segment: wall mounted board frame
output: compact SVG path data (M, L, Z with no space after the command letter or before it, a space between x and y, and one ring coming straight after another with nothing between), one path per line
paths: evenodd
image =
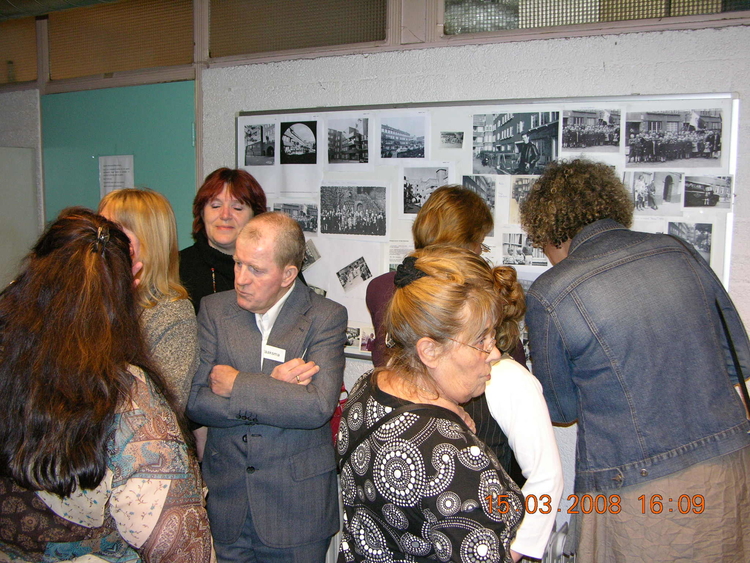
M368 357L372 325L365 304L365 288L372 278L392 268L411 250L411 223L422 204L436 187L458 182L482 195L494 213L495 228L485 242L491 249L486 256L495 263L513 265L526 288L549 266L542 251L531 248L518 222L518 206L548 161L584 157L614 166L634 199L636 230L678 234L695 246L725 283L728 283L739 101L729 92L674 96L635 96L558 99L477 101L320 108L238 113L236 123L237 165L254 175L267 193L270 208L285 211L300 221L309 244L304 273L308 282L349 309L349 356Z

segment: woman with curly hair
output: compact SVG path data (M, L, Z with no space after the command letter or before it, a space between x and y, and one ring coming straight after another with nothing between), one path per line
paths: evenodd
M610 166L583 160L550 164L534 185L521 208L521 222L535 245L543 249L554 266L535 281L527 294L527 316L534 373L540 379L553 422L564 424L578 422L575 492L604 498L605 504L589 514L579 514L577 561L623 561L645 553L649 561L747 561L750 554L742 525L750 519L747 468L750 463L750 426L742 402L734 388L740 369L750 375L750 341L730 297L710 267L689 244L675 237L630 231L634 204Z
M0 294L0 540L0 560L57 561L209 562L211 553L211 536L203 501L198 463L186 445L181 415L173 413L171 395L152 361L140 327L140 308L136 300L128 237L113 223L84 208L70 208L48 227L28 256L19 277Z

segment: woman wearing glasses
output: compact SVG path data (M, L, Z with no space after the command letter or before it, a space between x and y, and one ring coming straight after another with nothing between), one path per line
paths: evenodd
M552 529L563 488L562 468L554 434L540 384L525 368L525 356L519 338L519 324L525 313L524 293L511 266L493 270L503 282L496 285L499 300L503 305L502 319L497 328L497 344L504 356L492 366L492 380L484 393L462 405L476 426L475 435L493 451L506 471L527 496L545 504L544 509L527 514L511 547L513 551L534 558L542 558ZM432 194L418 213L412 228L415 246L419 249L441 244L467 249L478 255L488 249L481 243L494 226L491 211L478 194L460 186L450 185L439 188ZM394 272L374 278L367 288L367 302L377 334L373 357L375 367L385 366L390 350L385 345L384 317L388 301L394 295Z
M398 269L395 279L396 289L384 319L390 354L388 365L362 377L349 395L337 442L345 516L340 558L347 561L381 560L513 562L510 546L524 512L523 496L490 450L474 436L475 424L460 405L482 394L491 376L491 366L502 357L495 343L495 331L503 316L504 303L501 298L504 268L493 268L470 250L437 245L414 252Z

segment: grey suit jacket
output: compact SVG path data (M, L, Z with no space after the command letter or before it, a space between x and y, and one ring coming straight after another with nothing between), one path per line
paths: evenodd
M296 547L326 539L335 533L339 526L336 467L329 423L337 403L343 378L347 315L344 307L318 295L301 283L296 283L289 298L282 308L269 336L268 345L286 350L285 361L303 356L319 365L321 369L307 386L281 382L268 376L279 362L266 359L261 370L261 336L253 314L239 307L234 290L207 296L202 301L198 319L198 331L201 350L200 365L193 381L187 412L192 420L209 428L202 468L209 492L207 506L213 536L217 542L230 543L238 540L249 508L257 532L264 544L276 548ZM239 370L230 398L219 397L211 391L208 378L212 367L219 364L229 365Z

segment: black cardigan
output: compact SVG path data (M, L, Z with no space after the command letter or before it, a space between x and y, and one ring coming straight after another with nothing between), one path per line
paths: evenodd
M234 289L234 260L232 255L226 254L210 246L205 233L201 231L196 236L195 244L180 251L180 274L181 282L187 290L197 315L201 299L205 296L214 293Z

